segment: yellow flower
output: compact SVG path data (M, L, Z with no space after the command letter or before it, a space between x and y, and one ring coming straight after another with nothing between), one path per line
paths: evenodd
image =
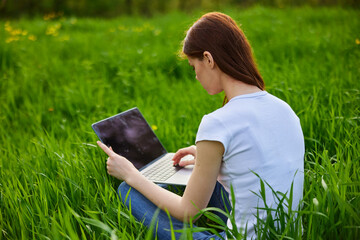
M23 30L21 34L24 36L25 36L29 33L25 30L24 31Z
M29 40L34 41L37 39L36 36L32 35L29 35L28 38Z
M51 35L56 37L58 35L58 31L61 27L61 24L59 23L56 24L52 26L49 26L46 31L46 35Z
M356 39L355 42L357 45L360 45L360 40L358 39Z
M17 35L21 35L22 34L22 30L20 29L15 29L11 31L10 34L16 36Z
M7 43L10 43L14 41L18 41L20 38L17 36L12 36L8 38L4 41Z
M54 108L49 108L48 110L49 112L53 112L54 110Z
M10 23L11 22L7 21L4 26L4 29L8 32L12 32L13 29L12 28L10 25Z
M155 131L159 128L155 125L152 125L151 128Z
M46 21L49 20L56 18L57 14L56 16L56 13L52 12L54 13L51 13L44 15L43 19Z

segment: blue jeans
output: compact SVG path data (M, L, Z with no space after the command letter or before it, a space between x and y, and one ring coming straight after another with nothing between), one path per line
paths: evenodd
M129 201L131 201L131 213L137 220L142 222L145 226L150 227L152 220L155 222L154 237L161 239L171 239L170 222L168 214L162 210L157 209L159 208L135 189L130 187L126 182L122 182L118 188L118 193L121 201L129 208ZM228 194L221 184L217 182L213 193L209 202L208 207L215 207L226 211L226 207L231 212L231 206L228 199ZM208 231L204 231L202 232L198 232L192 233L193 239L222 239ZM189 224L187 224L170 216L172 224L173 230L180 230L185 227L189 227ZM212 212L216 214L226 223L227 217L222 214L216 212ZM181 238L182 232L175 232L176 239ZM165 189L169 187L165 184L158 184ZM220 235L225 239L225 232L221 232ZM157 217L153 220L153 215L158 211Z

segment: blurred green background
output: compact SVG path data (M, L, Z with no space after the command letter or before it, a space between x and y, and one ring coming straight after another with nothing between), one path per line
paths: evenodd
M354 7L358 8L360 4L358 0L154 0L150 1L146 0L0 0L0 17L16 17L23 16L32 17L37 15L41 15L52 12L60 12L66 15L112 17L122 15L135 15L152 16L158 13L164 13L176 10L183 11L192 11L199 8L205 11L217 10L230 5L235 6L247 7L259 4L263 6L277 7L281 8L285 7L304 6L331 6Z
M240 1L229 0L195 1L144 1L124 0L120 1L60 0L49 1L0 0L0 239L146 239L146 230L119 201L116 191L119 181L108 175L105 166L106 155L94 145L97 138L91 127L92 123L137 105L169 152L194 143L197 129L203 115L221 107L223 95L209 96L196 79L193 71L186 61L181 61L177 55L188 27L206 11L215 10L224 12L234 18L248 37L268 92L286 101L300 118L305 138L305 180L303 208L298 215L303 221L303 233L295 233L271 229L290 239L360 239L360 20L357 1L314 0Z

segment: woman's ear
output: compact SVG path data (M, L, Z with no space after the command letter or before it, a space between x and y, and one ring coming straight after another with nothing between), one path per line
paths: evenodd
M215 64L214 60L210 52L206 51L204 51L203 56L203 60L207 62L205 62L211 69L214 68Z

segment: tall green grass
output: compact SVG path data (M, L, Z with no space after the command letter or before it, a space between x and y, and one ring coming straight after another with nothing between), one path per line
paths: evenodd
M58 18L48 21L41 19L0 22L0 230L0 239L89 239L146 239L147 231L119 201L115 190L120 182L107 175L105 165L106 157L94 144L97 139L90 126L94 122L137 105L151 125L157 126L156 133L169 152L193 143L202 116L221 106L222 96L209 96L194 78L194 74L186 62L178 59L177 54L186 29L200 14L173 13L148 19L128 17L109 20L95 19ZM360 143L360 83L360 20L358 10L331 8L318 8L276 9L257 7L248 9L227 9L223 10L240 23L251 44L268 91L289 103L300 118L306 143L304 201L300 213L304 239L356 239L360 237ZM301 238L296 233L288 237Z

